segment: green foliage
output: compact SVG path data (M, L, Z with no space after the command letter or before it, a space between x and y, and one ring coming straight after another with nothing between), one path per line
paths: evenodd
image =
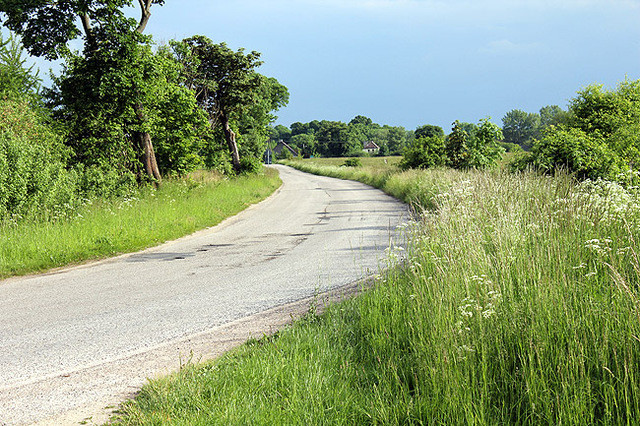
M315 173L346 176L393 189L395 194L414 194L421 206L430 206L415 223L406 224L406 246L389 248L388 267L370 289L352 299L329 307L321 316L314 313L272 337L252 342L214 362L187 366L172 377L149 382L135 399L123 405L118 424L160 424L169 421L178 424L467 424L490 425L521 424L635 424L640 416L640 357L638 309L640 294L640 266L636 241L640 238L640 193L609 182L589 182L578 185L564 174L549 178L536 175L443 169L411 170L377 179L371 170L316 166Z
M360 159L358 158L349 158L344 161L343 166L348 167L362 167L362 163Z
M568 113L556 105L550 105L541 108L539 112L540 118L540 126L541 130L547 129L551 126L558 126L566 123L568 119Z
M317 120L307 123L294 122L291 126L291 134L290 143L302 150L303 155L307 157L311 155L328 157L359 156L367 155L362 151L365 143L371 141L379 146L378 156L393 155L399 155L408 143L410 134L402 127L375 124L371 118L360 115L355 117L348 124L338 121Z
M303 133L291 136L289 143L292 147L296 148L304 157L308 157L313 155L317 155L317 141L314 135L310 134Z
M530 155L519 158L512 164L517 170L531 165L536 169L548 173L552 173L558 168L563 168L572 172L580 179L595 179L600 178L613 179L624 170L625 162L616 152L609 147L605 140L597 135L591 135L578 128L559 129L551 128L539 142L535 144Z
M39 88L40 80L34 70L34 66L26 67L26 60L23 56L24 52L22 46L15 37L10 35L5 41L0 33L0 99L9 97L13 98L20 97L35 97Z
M415 168L423 169L445 165L446 160L444 135L440 136L435 136L421 136L414 140L412 145L405 149L403 159L400 164L401 169Z
M54 132L41 115L35 111L26 101L0 100L0 222L10 216L19 217L29 215L42 215L53 214L57 211L71 208L78 198L78 173L66 170L66 158L68 153L62 144L60 136Z
M414 135L416 139L420 138L424 138L437 137L443 139L445 135L443 130L440 126L432 125L427 124L419 127L415 130Z
M270 134L269 124L276 118L272 113L288 103L289 94L287 88L279 83L275 78L268 78L254 71L263 63L259 60L260 54L256 51L245 54L244 49L233 51L225 43L215 44L205 36L195 36L179 42L173 41L171 45L173 54L182 67L182 83L194 92L199 107L206 112L212 128L211 134L224 136L237 173L247 169L245 165L254 164L261 159L264 151L264 142ZM250 156L244 163L240 164L240 158Z
M546 172L552 172L557 168L566 168L581 178L595 179L599 178L628 180L640 163L640 80L633 81L625 80L614 90L606 90L600 85L591 85L578 92L577 96L570 102L568 115L561 120L559 126L549 125L542 139L535 144L531 154L520 158L513 164L514 168L519 169L532 166Z
M455 169L484 168L495 166L505 149L498 143L502 138L502 133L499 127L487 119L481 119L479 125L464 126L465 123L461 123L456 120L453 125L452 133L447 137L447 144L445 150L447 157L448 164ZM471 133L464 129L464 127L470 129Z
M541 119L539 114L533 113L528 113L521 110L515 109L506 113L502 120L503 125L502 130L504 137L504 142L520 145L523 149L527 150L531 148L534 139L538 138L541 125ZM551 121L553 119L547 118Z
M207 131L208 125L205 114L197 107L192 91L180 85L180 67L164 49L155 54L151 52L151 47L123 37L121 44L112 40L111 48L88 53L84 56L68 55L66 64L61 75L54 80L54 87L48 94L56 118L67 127L66 142L73 150L72 164L81 164L88 168L110 174L117 173L121 178L115 181L108 179L103 183L123 184L143 177L142 150L139 140L140 134L145 131L152 135L159 169L164 174L182 175L203 165L199 153L202 135Z
M468 143L469 136L468 132L463 129L461 124L457 119L453 124L452 132L448 135L445 150L448 165L454 168L459 169L465 168L468 163L469 151Z
M124 10L133 4L133 0L62 1L56 2L45 0L3 0L0 4L0 12L4 13L3 25L20 35L25 46L32 55L55 59L63 58L70 52L69 43L81 36L84 32L86 47L93 51L98 46L104 50L103 43L115 37L126 38L136 37L134 33L141 33L149 18L152 4L163 5L165 0L150 0L145 3L140 23L126 17Z

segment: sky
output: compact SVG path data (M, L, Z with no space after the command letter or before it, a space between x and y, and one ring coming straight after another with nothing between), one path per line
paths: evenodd
M277 79L290 90L290 104L278 112L278 123L288 126L292 123L327 119L347 122L357 115L365 115L377 123L404 127L410 130L424 124L436 124L449 131L454 120L476 122L488 116L499 125L504 114L515 108L536 113L542 106L555 104L565 108L577 91L589 84L597 83L613 89L623 79L640 79L640 0L223 0L167 0L163 7L154 6L147 30L158 43L202 33L216 42L225 41L231 47L261 52L264 63L258 72Z

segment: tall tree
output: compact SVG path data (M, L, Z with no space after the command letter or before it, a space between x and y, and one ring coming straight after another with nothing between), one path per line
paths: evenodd
M260 54L255 51L245 54L244 49L233 51L225 43L215 44L208 38L204 36L195 36L173 44L178 59L185 65L185 79L187 86L195 92L199 105L208 113L210 121L212 127L221 126L226 141L232 158L232 162L235 172L241 172L241 165L236 133L232 127L232 120L237 117L259 101L258 90L263 82L263 77L254 70L263 63L259 60Z
M138 20L129 19L125 14L125 9L133 5L133 0L72 0L54 2L47 0L4 0L0 5L0 10L5 16L4 25L21 36L26 49L34 56L42 56L50 59L71 58L69 42L81 38L84 42L84 58L97 66L84 68L95 76L110 65L108 59L99 65L99 60L114 55L127 55L132 58L139 54L136 47L150 40L142 35L150 18L152 5L163 5L165 0L138 0L140 15ZM149 178L159 182L161 178L156 159L148 124L148 114L141 99L145 80L128 82L132 91L125 96L134 96L130 99L137 123L134 123L137 145L141 155L144 168ZM118 78L126 78L127 70L121 69L122 75ZM88 86L88 90L96 91L100 88ZM96 77L94 84L102 80ZM80 64L76 59L75 68ZM107 70L113 75L114 70Z

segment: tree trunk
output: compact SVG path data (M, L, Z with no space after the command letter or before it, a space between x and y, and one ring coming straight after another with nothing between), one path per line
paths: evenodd
M142 152L142 160L147 174L149 178L156 186L160 185L162 178L157 163L150 133L142 131L137 133L137 136L139 147ZM140 103L135 103L135 111L137 116L141 123L144 123L145 117Z
M236 140L236 136L235 132L231 129L228 117L222 113L221 118L223 127L223 131L228 144L229 150L232 156L233 167L236 173L239 173L241 169L240 166L240 159Z

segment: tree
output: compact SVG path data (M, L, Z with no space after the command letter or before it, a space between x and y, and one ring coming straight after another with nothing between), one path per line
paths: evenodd
M563 110L557 105L549 105L541 108L539 112L540 118L540 126L541 130L542 130L551 126L557 126L566 123L568 116L567 112Z
M477 130L474 136L470 138L469 149L470 155L469 155L467 167L479 168L483 168L495 166L497 162L501 157L505 150L500 146L499 141L503 139L503 135L501 129L495 124L491 122L490 118L481 119Z
M113 85L110 90L117 90L117 85L125 79L130 70L112 67L121 63L114 59L116 55L125 60L120 62L132 67L131 59L139 59L143 56L138 49L141 44L148 43L149 38L142 36L151 15L151 6L164 4L164 0L137 0L141 15L139 20L130 20L124 13L125 8L133 4L133 0L86 0L53 2L46 0L4 0L0 5L0 10L6 17L3 24L21 36L26 49L34 56L43 56L49 59L61 58L74 62L67 70L91 72L94 78L84 78L84 83L92 83L94 86L82 86L90 92L98 92L102 89L96 86L105 80L103 73L111 77ZM135 115L134 130L137 148L141 155L144 168L150 179L159 182L161 178L148 125L148 113L145 109L141 97L151 82L145 78L145 74L137 74L143 78L129 81L127 85L130 90L118 102L125 105L129 101ZM69 43L81 37L84 41L84 58L87 62L81 65L76 55L71 54ZM87 95L88 100L96 99L96 96ZM64 95L57 98L64 100Z
M263 155L265 150L265 142L271 136L271 124L278 118L273 113L288 103L289 95L287 88L278 82L276 78L271 78L258 74L261 82L254 94L253 103L247 105L243 112L237 115L233 120L237 123L239 146L239 150L245 171L257 171L261 167ZM284 131L286 138L287 127L279 126L280 130Z
M427 124L419 127L416 129L414 134L416 139L424 137L425 138L436 137L440 138L444 138L445 135L443 130L440 126Z
M503 136L499 127L490 121L490 118L481 119L478 126L465 126L472 130L472 134L465 130L463 124L456 120L453 124L452 133L448 136L445 150L448 162L451 167L459 169L476 168L485 168L495 165L497 161L505 150L498 144Z
M626 80L618 84L616 90L607 90L601 85L590 85L579 91L576 97L570 101L568 113L558 126L551 126L546 129L543 138L535 144L529 155L519 159L513 166L520 169L531 165L545 172L550 172L562 166L582 178L596 179L600 178L633 182L633 176L640 163L640 80Z
M338 121L330 121L324 120L320 122L319 129L315 132L315 136L318 141L318 151L322 156L336 157L345 156L349 152L348 135L348 127L345 123Z
M26 67L26 58L23 57L24 51L21 45L15 37L10 35L5 41L0 33L0 99L8 97L16 97L35 96L39 88L40 79L38 77L37 72L34 72L34 66Z
M504 137L504 142L517 144L526 149L530 149L533 140L539 136L540 124L540 115L533 113L528 113L521 110L515 109L506 113L502 120L503 126L502 130Z
M232 120L237 118L251 106L257 103L259 99L256 93L263 81L261 76L254 70L262 64L259 60L260 54L256 51L245 54L243 48L234 53L225 43L215 44L208 38L204 36L195 36L179 42L174 42L173 47L178 59L184 66L184 74L185 84L194 92L199 105L207 112L212 127L221 126L232 160L233 167L237 174L241 169L240 156L235 132L232 127Z
M355 117L349 122L349 125L360 125L369 126L373 125L373 123L372 119L365 116L359 115Z
M292 133L290 129L285 126L281 125L278 125L274 127L272 134L272 139L279 141L280 140L287 142L291 139Z
M307 157L311 156L316 154L317 141L314 135L310 134L303 133L297 134L291 137L290 142L289 142L291 146L297 148L298 152L300 152L302 156Z
M453 168L460 169L466 167L469 154L468 141L469 135L463 128L460 122L457 119L452 125L452 132L448 135L445 148L446 155L448 164Z

